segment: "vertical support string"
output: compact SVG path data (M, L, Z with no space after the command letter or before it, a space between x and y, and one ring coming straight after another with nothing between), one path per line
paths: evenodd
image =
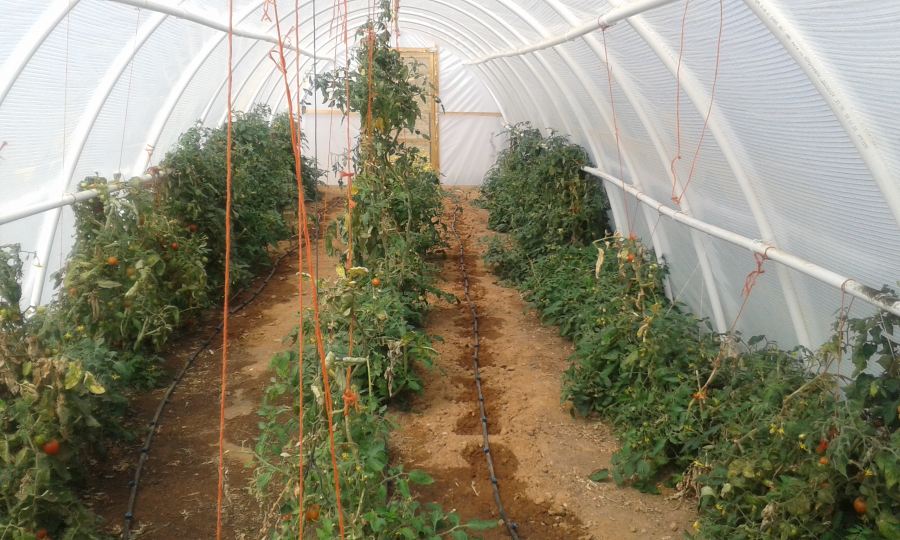
M608 54L608 49L606 35L606 27L602 32L606 70L607 70L608 87L609 91L617 155L619 170L619 177L622 183L622 196L629 238L634 238L633 224L625 187L624 177L625 177L622 157L620 139L620 134L617 121L613 88L613 76Z
M298 540L303 540L305 520L304 509L304 449L303 445L305 428L304 423L304 312L303 287L303 249L298 246L297 254L298 274L298 305L299 309L298 344L298 374L299 378L298 391L298 474L297 478L298 484L297 496L299 508L298 521ZM294 12L295 16L294 33L294 44L297 49L295 62L296 74L296 94L298 117L296 130L292 129L292 137L296 139L294 148L295 156L302 157L302 108L300 70L300 0L295 0ZM302 178L302 162L300 166L300 174L296 174L297 196L297 231L299 236L304 223L300 208L305 203L305 194ZM293 118L292 112L289 118ZM303 241L302 236L299 241Z
M227 68L227 105L226 166L225 240L224 287L222 332L222 343L218 455L217 513L216 524L216 540L222 540L223 495L224 491L224 446L225 424L225 404L227 389L230 297L231 293L230 268L231 258L231 225L233 169L232 164L233 124L233 0L228 0Z
M129 68L129 76L126 95L126 99L123 117L122 128L122 132L120 140L120 151L117 171L121 174L122 163L124 151L124 141L127 131L127 125L130 102L132 90L137 43L137 37L139 32L141 13L141 8L138 8L136 17L134 39L134 46L132 52L132 57Z
M333 417L333 402L323 337L321 326L317 279L312 266L311 243L308 225L308 216L304 199L301 194L298 198L300 209L300 222L302 226L302 240L305 244L307 268L311 277L311 292L313 307L315 337L322 377L332 465L336 504L340 538L345 538L345 528L341 497L340 480L336 454ZM298 184L302 184L302 166L301 143L297 136L297 130L295 129L294 102L291 95L290 79L285 56L277 2L273 2L277 40L277 49L286 97L295 165L295 177Z

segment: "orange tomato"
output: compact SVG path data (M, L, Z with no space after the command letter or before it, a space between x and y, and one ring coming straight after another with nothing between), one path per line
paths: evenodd
M853 502L853 507L855 512L859 515L863 515L867 513L867 504L866 500L862 497L857 497Z
M109 256L106 262L108 266L118 266L119 262L118 258L114 256Z
M305 514L307 521L314 522L318 521L320 514L320 505L316 504L311 504L307 509Z
M372 280L371 282L374 287L379 287L381 286L381 282L380 278L377 278L377 277L373 279Z

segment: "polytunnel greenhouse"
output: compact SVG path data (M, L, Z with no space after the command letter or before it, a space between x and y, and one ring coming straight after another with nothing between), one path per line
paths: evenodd
M250 0L0 0L0 540L229 538L304 539L900 539L900 107L900 3L892 0Z

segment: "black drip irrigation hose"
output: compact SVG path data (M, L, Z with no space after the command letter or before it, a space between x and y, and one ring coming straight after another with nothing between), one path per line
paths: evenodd
M148 431L140 450L140 454L133 478L129 483L130 491L127 510L124 515L124 526L122 536L123 540L131 540L131 529L134 519L134 510L143 469L144 465L149 458L149 453L153 439L158 427L160 418L174 391L199 356L222 331L224 323L220 322L211 334L190 357L179 371L167 389L155 412L153 418L148 425ZM229 310L229 314L233 314L242 310L255 300L266 287L278 269L283 260L294 253L302 247L302 237L297 244L281 255L275 260L269 273L249 298ZM319 223L327 209L327 205L320 210ZM234 299L246 292L247 287L235 294ZM319 239L320 224L315 231L315 238Z
M470 291L469 276L465 262L464 244L456 226L458 217L462 212L462 207L457 205L450 225L450 229L458 242L459 248L459 267L463 277L464 296L472 317L472 325L474 342L472 355L474 375L478 398L483 439L482 450L485 456L494 498L499 515L507 529L511 538L519 540L517 524L509 519L502 502L500 494L499 482L496 475L490 445L488 430L488 420L486 412L485 400L482 387L479 363L480 337L479 330L479 317L475 303L471 300Z

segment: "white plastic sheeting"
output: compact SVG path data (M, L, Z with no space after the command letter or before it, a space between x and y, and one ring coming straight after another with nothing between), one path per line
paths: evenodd
M675 164L683 187L702 133L703 145L679 209L707 223L776 245L785 251L876 288L900 279L900 92L900 4L894 0L691 0L681 32L686 0L681 0L622 20L603 33L598 30L550 48L462 67L457 84L443 66L538 44L628 4L630 0L400 0L402 38L440 46L446 114L441 116L442 160L447 182L473 183L490 161L500 123L496 116L471 114L501 111L506 122L524 121L565 132L589 150L598 168L623 179L656 200L669 202L673 191L670 167L680 132L682 159ZM104 0L0 1L0 146L0 212L59 196L91 172L137 174L165 152L195 119L212 125L223 119L225 59L223 33L197 23ZM757 267L750 252L677 223L607 185L618 230L640 234L671 266L670 292L723 329L737 316L746 275ZM769 261L737 326L743 333L765 333L785 346L821 344L842 299L840 290ZM278 109L282 98L267 42L236 37L235 100L238 109L265 102ZM66 252L71 215L63 210L59 228L54 212L0 226L0 243L16 241L40 256L31 262L54 269ZM300 47L342 63L344 52L332 2L302 0ZM235 20L247 31L271 33L271 22L262 22L262 0L235 0ZM224 0L164 0L169 4L225 22ZM320 113L311 143L340 153L343 127L328 131L331 119ZM716 68L720 5L724 12L718 75L707 128L703 128ZM364 21L370 2L348 1L352 28ZM294 0L278 2L285 28L292 26ZM614 125L618 125L622 167L619 163ZM313 66L310 58L299 58L305 73ZM606 58L613 73L611 97ZM680 122L676 124L676 95L680 103ZM856 301L857 314L871 309ZM34 286L34 266L25 285Z

